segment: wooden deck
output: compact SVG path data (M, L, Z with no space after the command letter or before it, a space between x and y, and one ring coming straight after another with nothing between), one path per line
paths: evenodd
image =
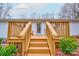
M28 20L30 21L9 21L8 32L7 44L13 44L17 46L17 54L15 55L28 56L55 56L56 54L56 47L59 42L61 37L64 36L70 36L70 34L69 27L70 29L69 25L70 21L68 20L43 20L45 21L40 20L40 24L41 23L44 22L46 25L45 33L46 31L45 35L40 36L42 35L37 36L39 35L33 35L32 32L32 28L31 30L32 26L32 22L34 22L38 23L39 21L35 20L30 20L32 21ZM74 36L79 44L79 34L78 36ZM21 50L22 51L18 52L19 48Z

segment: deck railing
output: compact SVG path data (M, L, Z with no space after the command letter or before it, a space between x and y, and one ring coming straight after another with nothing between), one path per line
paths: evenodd
M69 21L52 21L50 22L53 28L55 29L59 36L69 36L70 31L69 33L70 29L69 31Z
M30 40L31 32L31 22L27 22L29 23L25 24L25 27L20 31L22 32L18 32L20 33L16 36L13 36L13 38L10 34L11 33L7 33L10 35L8 37L7 44L12 44L16 45L17 49L17 56L18 55L23 55L27 54L27 52ZM20 52L18 52L19 51L20 49ZM10 24L9 26L11 26ZM11 27L11 29L12 29L12 28ZM10 29L9 28L9 30L10 30ZM18 30L19 30L19 29L18 28Z
M24 55L26 54L27 55L29 45L30 41L30 39L32 31L32 26L31 28L32 23L28 21L29 22L16 22L10 21L9 23L8 30L9 28L8 33L8 38L7 43L9 44L13 44L17 46L17 51L21 50L20 51L20 52L16 54L19 55L17 54ZM60 40L60 37L65 36L69 36L70 35L69 32L69 21L55 21L57 20L53 21L46 22L46 32L45 30L46 34L48 43L50 51L51 56L52 55L55 55L56 43L57 42L61 41ZM79 36L78 37L79 39Z
M32 32L31 29L31 22L29 22L25 27L23 30L22 32L21 30L21 32L19 36L19 37L23 37L24 41L23 48L25 50L23 50L27 56L27 53L30 41L31 33Z
M18 36L25 26L26 23L27 25L27 22L17 22L9 21L8 24L8 38L13 37L14 37Z
M46 32L47 40L49 45L50 53L51 55L55 55L55 42L53 37L58 35L54 28L52 26L49 22L46 22Z

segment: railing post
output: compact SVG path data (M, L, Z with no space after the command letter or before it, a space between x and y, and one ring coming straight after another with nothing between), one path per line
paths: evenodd
M56 54L55 50L56 52L55 43L54 37L52 41L53 49L53 56L57 55Z
M27 56L27 53L29 45L31 33L31 22L28 22L23 30L20 34L19 36L23 36L24 39L23 44L23 52L22 52L24 56L26 54Z
M8 31L7 35L8 33L8 37L9 39L12 33L12 29L11 25L12 27L11 22L8 22Z
M57 36L58 35L54 28L52 26L49 22L46 22L46 31L47 39L50 51L51 56L55 56L55 43L54 36Z
M24 49L24 45L25 45L23 41L22 44L22 56L24 56L24 51L25 53Z

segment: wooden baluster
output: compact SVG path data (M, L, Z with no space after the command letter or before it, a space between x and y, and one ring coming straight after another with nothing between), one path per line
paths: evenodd
M61 36L63 36L63 22L61 22Z
M66 35L66 23L64 23L64 35Z
M68 35L70 35L70 25L68 21Z
M68 34L68 25L67 27L68 24L66 22L66 37Z
M8 38L10 38L12 34L12 26L11 28L12 24L10 21L8 24Z
M55 42L53 37L52 40L53 50L52 48L53 54L51 55L55 56L56 55L55 52L56 54L55 49L56 51L55 46Z
M63 37L65 34L64 35L65 30L65 22L63 22Z

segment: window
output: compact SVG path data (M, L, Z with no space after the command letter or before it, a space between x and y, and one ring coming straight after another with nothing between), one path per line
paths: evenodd
M37 23L37 33L40 33L41 31L41 24Z
M78 7L79 9L79 5L78 3Z
M79 12L77 12L77 18L79 18Z

